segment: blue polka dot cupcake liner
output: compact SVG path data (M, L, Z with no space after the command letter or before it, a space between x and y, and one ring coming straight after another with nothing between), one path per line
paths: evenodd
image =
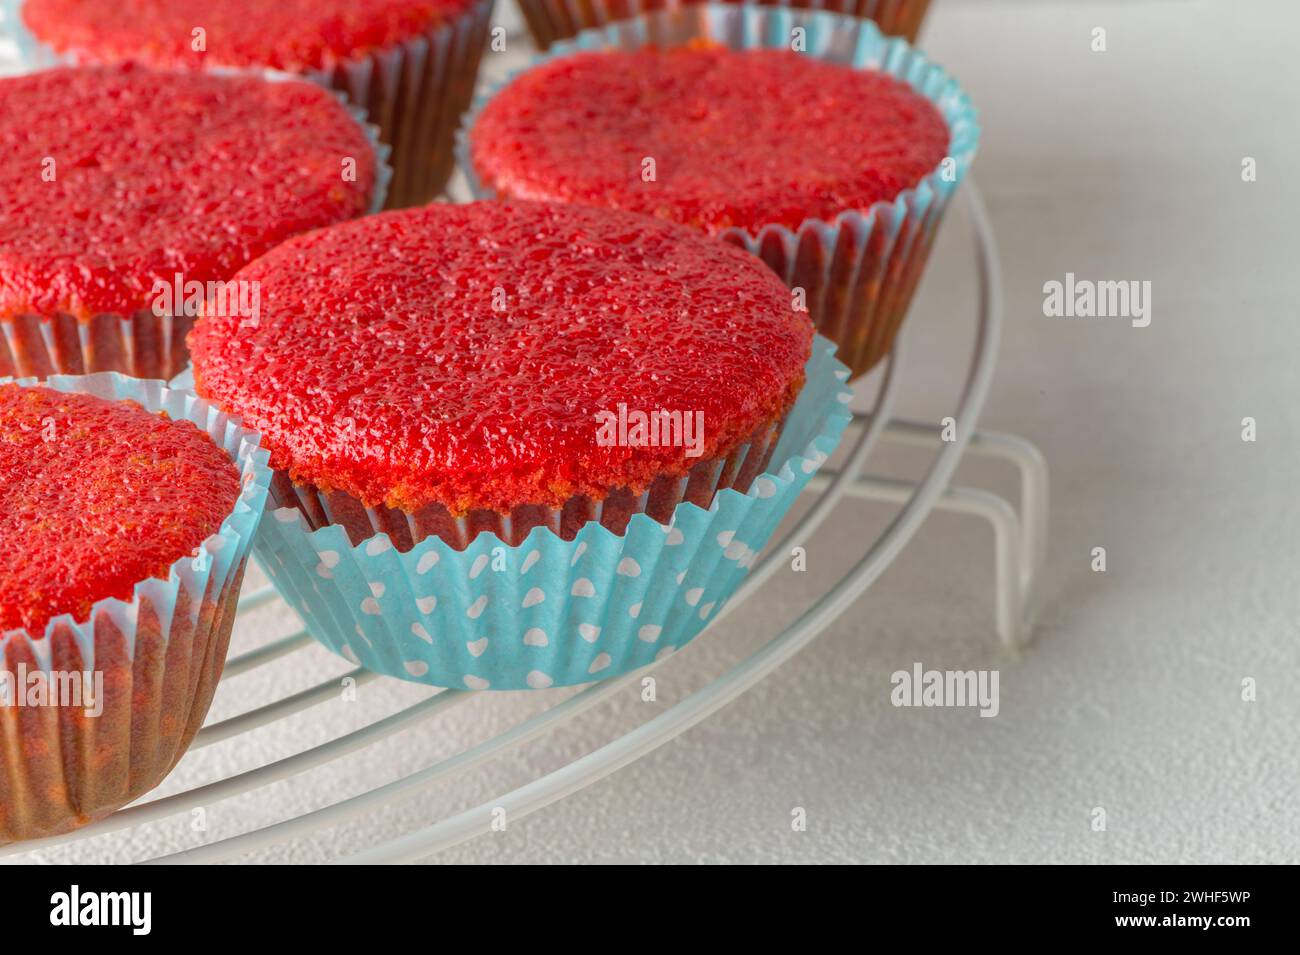
M951 198L966 175L977 151L980 131L976 111L954 78L901 38L885 36L872 21L819 10L729 3L702 3L649 11L584 31L556 45L478 96L457 138L457 157L475 199L496 198L492 184L479 175L471 159L470 141L477 118L494 97L524 73L550 61L580 52L711 43L737 50L791 50L797 34L801 54L858 70L881 71L908 85L934 105L950 129L949 154L915 186L866 210L847 210L831 219L808 217L796 230L775 222L752 229L730 228L718 237L761 257L791 288L803 288L809 313L818 331L838 344L840 357L855 378L872 369L890 351L920 281L938 228Z
M592 520L567 541L545 525L536 527L514 547L493 533L480 533L462 551L433 535L402 552L382 530L354 545L342 525L312 528L294 496L272 486L272 511L256 541L255 552L265 572L318 641L355 664L394 677L443 687L510 690L582 684L626 673L679 649L696 636L731 596L806 483L834 449L850 419L848 370L834 358L834 344L817 336L807 368L805 385L786 420L768 466L743 493L731 487L718 490L707 509L688 502L677 504L668 525L636 512L621 535Z
M193 394L154 380L139 380L112 372L85 376L55 376L40 384L62 392L83 392L112 401L134 401L150 412L194 423L227 453L241 473L242 489L231 512L195 552L172 563L167 578L149 578L136 584L130 600L107 598L95 603L83 621L68 613L52 618L41 634L18 629L0 634L0 669L9 674L42 674L46 687L71 674L96 674L103 679L101 696L84 707L0 705L0 734L6 740L22 740L22 746L0 745L0 843L47 836L74 829L109 814L155 787L182 757L208 712L224 665L244 571L255 534L264 515L272 473L257 434ZM37 379L17 379L22 387L37 384Z

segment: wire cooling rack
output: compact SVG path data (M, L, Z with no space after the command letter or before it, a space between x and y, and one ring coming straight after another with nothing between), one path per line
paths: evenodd
M995 545L996 629L1002 643L1013 653L1025 644L1030 630L1026 611L1045 543L1048 474L1041 454L1025 439L975 429L992 378L1001 322L1001 295L996 245L978 189L972 179L963 188L970 213L980 290L975 341L963 390L949 422L933 425L897 418L893 409L902 365L903 335L876 382L868 411L856 413L844 443L850 448L841 467L823 469L807 487L814 502L766 554L707 630L745 604L785 564L792 545L808 540L845 498L861 498L896 505L892 518L847 573L793 622L727 672L630 731L572 761L478 805L334 860L343 863L389 863L419 860L493 829L500 818L518 820L607 776L675 738L748 690L809 643L872 584L935 508L978 515L992 524ZM635 685L660 662L622 677L592 685L497 734L385 784L277 822L161 857L132 860L151 863L203 863L233 860L272 845L305 838L322 829L381 812L391 804L538 741ZM291 755L169 795L153 796L71 834L0 847L0 855L19 861L44 861L43 850L63 846L217 804L277 783L293 784L311 770L333 764L346 773L349 758L415 725L429 723L476 694L445 688L378 720ZM269 731L270 726L337 697L344 680L376 685L375 693L393 682L358 669L202 728L185 760L204 760L213 744ZM1015 464L1020 474L1020 499L1015 505L988 491L952 485L953 472L965 454L996 457ZM868 476L862 470L881 442L932 448L936 454L916 481ZM309 635L302 630L228 660L217 698L243 675L298 652L317 652ZM268 586L241 597L240 615L280 600Z
M812 503L763 556L728 604L709 622L708 632L748 602L786 563L792 545L807 542L846 499L865 499L892 506L891 517L844 576L789 624L731 669L652 718L575 759L471 807L350 854L332 854L342 864L415 861L492 830L501 818L517 820L592 784L662 746L744 693L813 640L875 581L934 509L976 515L991 523L994 539L996 632L1010 653L1026 644L1030 630L1027 608L1046 543L1047 469L1040 452L1024 438L975 429L992 378L1001 322L1001 295L996 244L976 183L969 178L962 188L970 214L979 287L975 340L963 389L947 423L912 422L894 414L903 365L903 333L883 369L864 379L873 393L846 433L837 468L824 467L805 490ZM357 669L204 726L173 778L196 762L210 781L145 799L74 833L0 847L0 859L9 862L75 861L81 857L102 858L101 837L179 817L255 795L274 803L291 803L276 788L310 789L314 769L333 769L349 778L365 775L355 765L405 731L445 726L449 710L476 698L491 706L493 693L416 688ZM339 824L377 819L401 800L454 786L457 777L481 767L493 780L508 776L494 771L530 744L542 745L590 711L593 719L668 660L581 690L534 691L534 698L558 701L497 733L376 787L252 829L159 857L134 849L128 861L155 863L203 863L242 859L269 847L302 841ZM241 771L230 771L223 752L237 746L254 752L257 742L337 698L346 681L371 693L400 699L428 689L428 695L370 723L332 735L325 742ZM281 668L320 650L305 631L300 630L228 659L213 710L240 696L240 679L277 663ZM1015 505L992 492L951 483L958 464L967 455L1002 459L1018 468L1021 491ZM928 448L935 453L920 476L911 481L863 473L875 450L886 444ZM483 73L505 72L527 55L527 43L506 10L511 51L498 62L485 62ZM263 587L240 598L240 617L282 602L271 587ZM688 653L711 636L706 632L673 657ZM0 69L9 66L0 47Z

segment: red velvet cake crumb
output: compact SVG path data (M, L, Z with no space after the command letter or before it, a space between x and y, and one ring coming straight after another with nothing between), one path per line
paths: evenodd
M643 488L658 476L683 474L699 461L731 452L761 426L781 419L797 396L811 345L811 324L792 308L791 294L759 259L676 225L629 213L560 205L482 202L389 212L294 238L246 267L236 277L262 283L262 319L254 329L226 317L202 317L189 337L198 391L263 434L275 467L287 469L295 481L411 512L430 504L443 504L455 515L480 507L504 512L521 503L558 507L575 493L600 498L616 487ZM643 412L702 412L704 441L698 457L681 446L607 445L599 441L599 415L620 407Z
M187 281L224 280L251 259L293 234L365 213L375 189L377 161L364 132L330 92L305 82L267 82L259 78L156 73L130 67L53 70L0 80L0 302L0 315L69 313L79 318L151 308L156 280L171 288L178 273ZM355 159L355 181L345 177L345 158Z
M111 402L90 395L0 384L0 632L22 627L39 638L51 618L66 613L84 621L96 601L109 597L130 600L135 584L150 577L167 578L171 563L195 552L233 509L240 487L240 476L230 458L190 421L170 421L131 402Z
M796 229L806 218L832 219L845 210L864 210L918 184L946 155L951 136L941 113L919 93L885 73L832 64L790 51L736 51L718 47L644 48L633 51L584 52L552 60L522 74L492 99L475 124L470 139L476 173L503 197L576 202L649 213L717 234L733 226L753 231L769 223Z
M434 28L471 5L469 0L207 0L26 0L22 11L27 26L38 39L62 53L72 53L92 62L134 61L164 67L189 66L266 67L296 72L325 67L337 60L352 58L392 46ZM195 31L202 28L202 49L195 50Z

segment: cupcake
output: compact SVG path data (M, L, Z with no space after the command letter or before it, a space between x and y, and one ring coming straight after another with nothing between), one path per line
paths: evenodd
M869 22L816 12L700 4L583 34L573 45L563 44L487 96L471 118L461 151L479 196L574 202L657 215L736 244L762 257L793 289L819 331L835 341L854 375L868 371L888 352L909 304L946 202L972 159L977 132L969 105L953 82L900 40L885 40Z
M579 0L578 4L564 0L517 0L531 34L540 48L545 49L556 41L569 38L581 31L670 7L685 5L700 0ZM866 18L874 22L882 33L915 42L931 0L822 0L814 4L806 0L762 0L761 5L781 7L815 7L833 13Z
M492 0L250 0L22 0L21 18L30 34L28 59L39 61L53 55L82 62L107 63L133 61L161 68L215 69L262 72L272 70L296 75L342 92L378 127L381 140L392 147L393 180L387 203L393 207L426 203L444 188L453 168L453 137L462 113L470 101L491 15Z
M262 321L252 329L222 316L202 316L190 336L197 392L261 432L273 458L276 516L257 545L263 567L316 636L333 649L375 670L439 685L510 688L579 682L623 671L689 639L734 584L814 466L790 472L796 454L824 455L843 422L834 372L783 284L753 257L677 225L621 211L523 202L432 206L377 216L296 237L246 267L238 276L262 287ZM814 366L818 375L789 453L774 458Z
M184 337L200 304L209 300L248 323L257 321L257 289L227 283L246 262L294 234L364 214L378 200L380 165L372 139L335 95L313 84L248 77L163 73L130 67L62 68L0 80L0 251L0 377L117 371L139 377L170 379L187 365Z
M247 553L265 504L269 473L254 437L202 401L152 382L107 374L51 379L47 388L27 380L0 385L0 578L0 842L49 836L98 819L154 788L180 759L204 719L222 670Z

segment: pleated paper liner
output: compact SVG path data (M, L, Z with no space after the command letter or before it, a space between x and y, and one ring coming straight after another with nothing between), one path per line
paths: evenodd
M645 513L664 525L669 523L677 506L686 502L707 508L718 490L733 487L743 494L768 464L780 436L782 422L765 425L725 457L703 459L682 477L659 477L639 496L618 488L599 501L585 496L573 496L560 508L555 509L534 505L519 505L507 514L477 508L457 518L442 504L429 505L411 514L387 507L368 508L351 495L337 491L326 493L312 486L295 484L284 471L276 471L273 480L273 498L297 507L312 530L335 524L344 528L352 544L358 544L381 532L387 535L393 546L403 553L430 536L436 536L461 552L481 533L491 533L500 541L513 546L521 545L535 527L544 527L565 540L572 540L585 525L594 521L615 534L622 534L634 514Z
M158 314L147 308L127 314L102 313L83 321L68 313L0 315L0 376L45 378L51 375L85 375L103 372L117 372L137 378L170 380L181 374L190 363L186 338L195 318L186 315ZM362 128L376 156L376 181L368 211L370 215L383 209L394 174L389 164L390 147L379 139L379 128L367 121L365 111L349 102L342 94L335 94ZM298 81L302 78L268 71L266 78L272 81ZM42 68L60 64L39 57Z
M949 155L930 173L891 202L879 202L865 211L847 210L830 220L809 217L795 230L775 223L753 230L730 228L720 238L757 254L790 286L804 289L809 314L819 332L839 344L839 357L856 377L869 371L887 354L905 317L947 205L973 160L980 134L975 111L954 79L901 39L888 39L869 21L817 11L714 3L662 10L587 31L557 45L478 99L458 139L458 157L476 198L493 198L495 189L474 169L468 144L476 120L489 101L520 74L550 60L580 51L684 45L703 38L736 49L790 49L793 28L805 29L806 55L858 69L885 71L925 96L943 116L951 133Z
M44 315L26 314L0 319L0 376L45 378L55 374L76 375L115 371L141 379L170 379L184 369L189 361L185 338L194 320L186 316L156 315L151 310L140 310L127 317L115 314L100 314L84 322L69 314Z
M444 190L454 168L454 137L461 118L471 101L489 28L494 0L475 0L469 7L427 32L394 45L298 75L342 93L352 103L364 110L370 122L378 128L380 141L391 147L392 180L385 209L427 204ZM21 18L22 0L0 0L0 8L7 31L18 47L21 62L27 70L78 61L77 55L57 55L28 32Z
M659 10L687 5L697 0L517 0L533 39L542 50L557 41L570 38L582 31ZM758 0L759 5L805 9L814 9L872 20L887 36L900 36L914 44L931 0L801 0Z
M425 204L443 192L454 169L454 137L463 113L470 105L489 28L494 0L477 0L470 7L434 30L395 46L306 75L345 94L349 100L365 109L371 122L379 127L381 141L392 146L393 179L385 208L399 208Z
M134 400L150 411L194 422L228 453L242 473L243 490L219 531L204 542L196 556L176 560L167 579L148 579L136 584L131 601L108 598L95 603L88 618L80 622L65 614L52 620L42 635L16 629L0 635L0 666L10 674L42 672L48 686L58 673L94 672L103 674L102 712L87 716L84 707L0 705L0 843L42 837L68 831L105 816L156 787L181 758L205 719L222 671L248 553L265 508L271 473L256 435L241 428L239 422L188 393L169 388L160 381L142 381L113 373L81 377L55 376L45 383L58 391L90 393L110 400Z
M328 523L330 502L310 493L302 497L282 478L271 491L275 508L254 545L259 563L314 636L333 651L368 669L420 683L469 689L522 689L577 684L612 677L643 665L688 643L732 594L811 475L832 452L850 418L846 368L834 359L831 342L816 338L805 384L772 449L761 442L713 471L715 485L731 479L736 485L698 494L685 480L672 508L655 516L648 499L616 504L609 515L598 509L566 540L565 529L534 523L525 533L505 523L493 528L464 527L476 536L462 549L435 533L407 547L407 539L425 530L402 523L374 533L370 516L332 515L346 523ZM769 459L743 490L746 463Z

